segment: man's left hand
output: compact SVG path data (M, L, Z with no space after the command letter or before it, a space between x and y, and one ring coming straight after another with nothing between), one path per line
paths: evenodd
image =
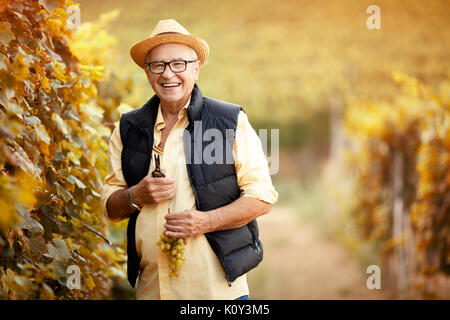
M209 213L196 210L185 210L181 212L172 213L165 215L166 222L164 226L166 229L166 236L174 238L184 238L193 237L209 232L210 224Z

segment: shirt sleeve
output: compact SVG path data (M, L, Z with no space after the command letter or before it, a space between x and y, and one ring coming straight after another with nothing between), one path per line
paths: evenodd
M278 198L278 194L273 186L269 172L268 163L264 153L260 139L249 122L246 113L241 111L238 117L238 121L233 148L233 154L235 161L235 165L238 183L241 190L241 196L253 198L272 204L276 202Z
M125 180L122 172L121 161L121 155L123 147L120 135L120 130L117 125L115 129L114 129L109 142L108 153L108 174L105 178L101 190L101 198L102 212L103 216L110 220L111 220L107 212L106 203L110 195L114 192L123 188L127 188L127 184Z

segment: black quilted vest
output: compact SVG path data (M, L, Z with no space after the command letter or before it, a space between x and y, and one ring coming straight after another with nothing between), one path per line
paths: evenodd
M239 106L203 96L196 84L193 89L188 112L189 124L184 133L184 146L187 170L191 186L193 190L197 209L201 211L211 210L228 204L240 197L240 191L237 180L232 152L239 111L243 109ZM122 115L120 122L120 132L123 145L122 158L122 169L124 177L129 187L137 184L148 174L152 158L153 132L159 105L159 99L155 94L144 106ZM257 266L263 257L262 245L258 237L258 227L255 219L246 225L238 228L221 231L217 231L205 234L206 238L219 259L225 271L229 286L237 278ZM136 220L139 212L135 211L129 218L127 229L128 281L133 288L139 273L140 258L136 250L135 235ZM223 138L220 142L214 140L221 136L213 134L214 138L201 137L208 129L215 129L221 132ZM208 147L212 142L221 144L223 152L210 152L215 148ZM204 152L213 156L217 163L212 163L203 159Z

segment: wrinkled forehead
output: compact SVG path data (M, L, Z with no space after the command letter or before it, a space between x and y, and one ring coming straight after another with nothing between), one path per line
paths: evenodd
M162 44L157 46L148 52L146 58L146 62L153 61L157 60L168 61L176 59L183 59L188 60L195 59L196 53L194 49L188 46L182 44L176 43L168 43Z

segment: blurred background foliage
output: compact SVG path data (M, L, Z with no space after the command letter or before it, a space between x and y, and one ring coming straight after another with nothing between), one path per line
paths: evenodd
M211 50L209 58L201 70L199 85L204 95L241 104L255 129L280 129L279 152L279 171L271 177L280 197L272 215L278 214L277 208L289 208L296 223L318 231L326 239L343 245L357 262L363 275L368 264L382 265L384 297L405 298L450 298L450 231L450 173L449 154L450 150L449 105L450 38L447 31L450 26L450 6L447 0L419 1L376 1L381 10L381 29L369 30L366 25L368 7L373 1L309 1L305 0L197 1L90 1L80 2L82 26L74 31L63 29L65 44L73 55L69 60L63 57L62 63L81 66L76 70L90 92L84 101L70 105L82 109L86 105L100 107L102 120L93 127L113 129L123 112L143 105L153 94L143 71L128 56L131 46L149 36L159 19L174 18L192 33L206 40ZM270 284L291 281L283 274L266 272L263 265L248 278L255 298L278 298ZM2 188L13 185L16 192L2 193L2 199L39 207L29 195L33 185L20 183L20 176L3 170ZM115 264L114 283L108 283L109 293L102 292L104 297L132 297L132 293L120 275L124 272ZM124 246L123 222L119 224L98 224L99 229L110 237L116 250ZM0 244L4 249L11 243L8 234L21 212L5 204L11 214L0 217L5 232ZM57 34L61 27L45 16L40 32ZM100 177L104 177L104 149L96 147L96 155L103 159L94 165ZM293 266L302 266L301 253L304 248L294 247L299 258L286 258ZM109 134L100 130L102 143L91 140L88 145L104 146ZM55 9L55 2L46 2L51 16L63 20ZM5 278L19 267L2 263ZM279 251L291 241L277 239L273 247ZM293 289L281 297L294 299L302 296ZM97 203L88 213L98 217L100 213ZM1 128L12 128L4 115ZM50 136L57 129L44 122ZM98 191L98 177L88 188ZM2 25L2 44L9 27ZM11 66L9 71L17 73L19 66ZM271 254L266 254L266 265L270 265ZM3 290L11 299L13 291ZM13 63L15 58L2 52ZM296 233L285 235L295 240ZM20 20L22 16L15 14L14 21ZM271 231L261 226L263 234ZM72 4L60 2L63 8ZM40 170L50 170L45 164ZM62 234L64 239L70 238L69 234ZM272 243L265 243L269 251Z
M125 3L113 1L81 1L83 21L94 20L101 13L116 8L121 9L120 17L111 27L111 31L118 39L120 69L132 73L140 80L134 88L135 96L125 102L133 106L142 105L142 97L150 97L151 91L139 67L130 63L129 50L132 45L148 37L159 19L173 17L187 27L190 32L207 40L211 49L210 57L202 70L199 84L208 95L229 100L243 105L256 127L283 127L281 143L286 145L306 143L304 136L311 136L311 125L316 134L310 144L327 143L319 140L328 126L319 126L325 120L320 113L329 111L331 97L342 92L374 98L395 97L397 89L391 78L391 72L398 70L435 84L446 75L445 67L449 62L449 42L445 30L449 9L446 1L432 1L425 6L419 2L395 1L378 1L382 11L382 29L371 31L366 28L366 9L371 1L313 1L285 0L275 3L263 0L249 1L197 1L185 2L176 0L169 3L162 1L130 1ZM127 8L140 8L133 11Z

